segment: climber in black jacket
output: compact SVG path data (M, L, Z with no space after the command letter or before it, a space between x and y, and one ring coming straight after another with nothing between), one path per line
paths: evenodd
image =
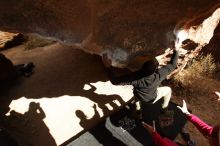
M144 63L141 69L128 75L124 76L115 76L112 70L111 64L111 60L108 59L107 54L103 55L103 63L105 66L111 82L115 85L133 85L133 89L134 95L136 98L142 102L150 102L154 103L156 102L163 97L164 97L164 101L162 105L163 110L164 109L168 106L171 96L172 91L170 87L166 86L162 87L158 87L164 79L165 80L168 75L173 71L174 71L177 65L178 55L178 51L174 48L173 54L169 63L165 66L158 69L157 70L158 64L155 60L151 60Z

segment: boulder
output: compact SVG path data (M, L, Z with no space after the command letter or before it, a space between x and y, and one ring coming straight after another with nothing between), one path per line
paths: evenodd
M79 1L73 0L65 0L61 1L51 0L20 0L19 3L15 0L9 0L7 1L0 1L0 29L10 31L14 31L24 33L36 33L49 38L57 40L67 45L73 45L87 52L101 55L107 53L114 66L122 66L126 64L136 56L140 54L146 54L148 59L152 58L163 53L166 48L171 46L175 41L177 46L181 46L183 40L189 39L202 46L206 45L212 37L214 30L220 19L219 9L220 3L218 0L165 0L154 0L150 1L142 0L134 1L122 0L118 1L106 0L83 0Z
M22 34L18 33L12 33L0 31L0 50L1 50L13 47L14 46L21 44L24 40L24 36Z
M213 36L208 45L206 45L202 51L204 54L208 54L211 53L214 59L217 63L220 63L220 57L219 59L220 53L220 43L219 45L220 39L220 25L218 25L218 26L215 30L214 36Z

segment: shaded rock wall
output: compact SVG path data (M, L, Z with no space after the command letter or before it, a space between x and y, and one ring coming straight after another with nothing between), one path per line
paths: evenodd
M220 57L219 59L220 53L220 25L218 25L218 26L215 30L214 35L210 41L208 45L206 45L202 51L203 53L207 54L211 53L213 57L216 62L220 63Z
M7 1L0 1L0 29L13 31L17 31L25 33L35 33L58 40L68 45L76 45L87 52L91 53L100 54L107 52L109 57L113 60L113 65L125 64L141 51L141 54L145 54L150 58L160 54L176 40L174 32L179 32L177 30L183 26L188 29L192 26L196 26L200 24L216 10L219 6L219 0L205 0L201 1L197 0L156 0L152 1L146 0L135 0L131 1L127 0L114 1L108 0L80 0L82 1L70 0L59 1L53 0L22 0L18 2L15 0L9 0Z

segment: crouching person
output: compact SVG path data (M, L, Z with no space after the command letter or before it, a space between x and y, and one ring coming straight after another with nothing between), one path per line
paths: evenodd
M159 87L159 86L163 80L165 80L168 75L173 71L174 71L177 65L178 55L178 51L174 50L170 61L167 65L163 67L158 69L158 63L156 60L152 60L145 62L140 70L131 73L131 74L123 76L118 76L114 74L113 69L111 66L111 61L105 53L102 58L104 66L106 67L106 71L113 85L132 85L133 87L133 92L135 96L140 102L155 103L163 97L164 101L162 105L162 109L163 109L167 108L171 97L171 88L169 87ZM137 110L140 110L140 105L139 107L137 103Z

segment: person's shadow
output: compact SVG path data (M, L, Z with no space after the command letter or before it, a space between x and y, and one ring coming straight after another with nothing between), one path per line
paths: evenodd
M91 120L89 124L91 123L94 125L102 120L106 116L108 116L117 110L126 105L122 97L116 93L111 95L99 94L94 92L96 88L100 89L105 87L97 87L91 85L91 83L103 82L104 86L108 80L109 80L105 72L100 56L87 54L79 50L74 49L65 47L60 47L64 49L58 49L58 47L53 50L54 51L52 56L50 56L52 49L48 52L41 52L37 55L32 60L36 66L35 74L28 79L21 78L10 86L6 88L2 89L0 87L0 103L1 107L0 112L3 116L10 111L9 106L13 100L19 100L23 97L28 100L37 100L40 102L41 98L45 98L50 99L48 103L54 100L64 99L63 96L66 95L70 96L73 101L77 100L78 103L78 97L86 98L91 101L96 103L97 107L101 109L103 112L104 117L102 117L96 120ZM33 118L36 122L41 120L42 124L42 115L35 112L30 107L30 111L36 114L36 116L40 116L39 119ZM84 90L84 86L89 84L92 88L89 90ZM31 114L25 112L25 117L32 116ZM57 129L61 128L57 127L54 131L59 134ZM55 61L49 62L47 61L51 59ZM79 133L71 136L76 137ZM67 138L65 144L69 141ZM53 102L49 103L53 105ZM61 127L64 127L62 124Z
M87 119L87 116L80 110L76 110L75 115L80 119L80 123L79 123L81 126L82 127L90 130L87 132L89 132L95 137L97 141L105 146L111 146L115 145L120 146L125 146L122 142L112 136L112 134L105 126L105 120L97 124L95 127L91 128L89 123L91 123L90 121L96 120L101 118L97 110L96 104L95 103L93 107L94 109L94 115L91 119ZM92 129L89 129L90 128Z
M35 102L31 102L29 105L29 110L23 114L18 113L14 111L10 111L10 116L4 118L4 122L3 122L8 129L20 144L25 145L37 146L42 145L53 146L57 146L57 145L54 139L51 135L48 128L45 124L43 120L46 116L43 110L40 106L40 104Z

